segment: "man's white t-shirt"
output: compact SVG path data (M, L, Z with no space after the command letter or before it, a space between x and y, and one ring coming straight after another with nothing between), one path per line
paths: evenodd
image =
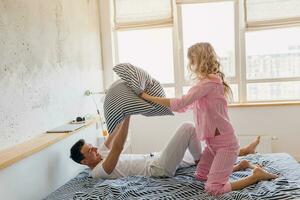
M93 168L91 172L91 176L94 178L111 179L136 175L151 176L150 170L150 166L153 162L155 160L159 157L159 153L151 154L121 154L119 158L118 162L115 168L111 174L107 174L104 170L102 166L102 162L104 161L107 156L109 152L109 149L103 144L98 148L98 152L101 154L102 160L97 166Z

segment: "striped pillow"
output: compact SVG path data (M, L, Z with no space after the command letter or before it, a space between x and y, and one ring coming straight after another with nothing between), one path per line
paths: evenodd
M104 102L104 114L106 121L109 134L112 133L117 124L123 120L125 116L137 114L143 114L149 112L151 113L154 108L151 104L146 102L137 96L130 88L126 86L125 82L121 80L118 80L111 85L106 94Z
M113 69L123 81L125 81L126 85L130 88L137 94L139 94L144 91L148 94L152 96L163 97L165 97L165 93L160 83L149 75L147 72L142 69L132 65L129 63L122 63L117 65L113 68ZM154 106L154 109L148 112L144 113L142 115L149 116L173 115L173 114L170 109L164 106L159 105L152 102L148 102L153 106Z
M155 82L159 83L153 79L147 72L140 68L134 66L129 63L122 63L117 65L113 68L113 70L124 82L125 80L126 85L130 88L137 94L139 94L146 90L151 90L151 88Z
M145 71L139 68L127 63L124 64L119 64L112 69L121 77L122 81L120 80L114 83L109 89L105 98L104 103L104 113L106 120L108 128L108 132L112 133L117 124L123 120L125 116L137 114L141 114L145 116L151 116L174 115L169 108L150 102L144 101L136 95L144 91L150 95L155 96L162 97L166 97L163 89L159 82L154 79Z

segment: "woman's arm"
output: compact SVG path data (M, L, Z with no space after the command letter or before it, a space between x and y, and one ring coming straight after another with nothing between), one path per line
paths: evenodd
M163 106L170 107L170 100L169 98L157 97L152 96L147 94L148 93L143 92L140 96L142 98L146 100L151 101L158 104Z
M184 95L180 98L175 98L169 99L171 98L156 97L146 94L148 93L143 92L140 96L142 98L146 100L151 101L160 105L162 105L168 107L173 111L178 112L184 112L191 107L192 103L198 99L199 99L205 96L211 91L213 90L215 84L211 84L207 83L208 84L198 84L194 86L190 89L186 95Z

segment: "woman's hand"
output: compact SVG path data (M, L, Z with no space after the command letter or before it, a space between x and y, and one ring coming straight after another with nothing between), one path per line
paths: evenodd
M158 97L152 96L144 92L142 92L139 96L145 100L151 101L155 103L163 106L170 107L170 99L161 97Z
M144 99L147 100L150 98L148 97L152 97L151 96L144 92L142 92L139 96L139 97Z

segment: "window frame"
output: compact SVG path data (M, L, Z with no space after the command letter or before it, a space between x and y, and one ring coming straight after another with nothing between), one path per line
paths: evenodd
M179 1L177 0L176 9L173 9L178 12L174 15L174 23L177 23L176 29L174 31L178 33L178 38L173 39L178 42L179 47L177 54L179 66L176 66L180 71L179 87L177 96L181 96L183 93L183 87L190 86L191 86L191 81L186 81L184 75L184 58L183 39L183 31L182 33L183 28L181 18L182 20L182 12L181 5L184 4L197 4L204 3L225 2L233 2L234 4L234 30L236 36L240 35L239 34L239 31L237 26L235 25L239 22L238 13L239 15L237 7L238 5L238 1L236 0L181 0ZM238 54L239 56L239 40L235 39L235 45L234 43L235 49L235 77L233 77L227 78L227 82L230 84L237 84L239 89L238 79L239 81L239 64L240 60ZM240 96L237 98L241 99ZM240 94L240 91L237 93ZM241 102L237 102L235 103L239 103Z
M296 77L284 77L257 79L251 79L247 80L246 77L246 55L244 55L245 65L243 65L240 67L245 69L245 81L246 85L245 85L247 88L247 84L250 83L265 83L280 82L282 83L287 82L300 81L300 76ZM300 27L300 23L288 24L282 23L284 24L273 26L267 25L263 27L259 25L258 26L250 27L248 26L247 28L245 25L245 29L244 38L245 38L244 42L246 41L246 33L248 32L255 31L259 31L276 29L280 29L296 27ZM300 102L300 99L294 100L273 100L253 101L247 101L247 95L246 97L246 103L279 103L279 104L283 102ZM246 51L246 47L245 43L244 44L244 51ZM247 89L246 87L245 89L245 90L247 94Z
M181 22L182 17L181 4L188 4L210 3L217 2L233 2L234 4L235 50L235 78L227 78L228 84L237 84L238 88L238 102L234 102L230 105L258 105L260 104L265 105L269 103L272 105L280 105L288 103L294 104L296 102L300 103L300 99L294 100L279 100L257 101L251 101L247 100L247 84L252 83L256 83L296 81L300 81L300 77L286 78L287 77L279 78L258 79L252 80L247 80L246 73L246 32L255 31L280 28L293 27L300 26L300 23L284 23L280 25L272 26L268 25L264 26L251 24L253 26L247 26L246 17L246 9L245 0L173 0L173 25L153 26L134 28L132 29L142 29L168 27L172 28L173 53L174 73L174 83L166 84L162 84L163 87L173 87L175 90L175 96L179 97L183 95L183 88L187 86L191 86L191 82L185 80L184 73L184 65L182 21ZM117 31L121 31L125 29L113 29L112 27L111 32L113 40L112 44L114 53L113 62L118 63L119 62L118 53L118 46ZM113 73L111 69L111 77Z

